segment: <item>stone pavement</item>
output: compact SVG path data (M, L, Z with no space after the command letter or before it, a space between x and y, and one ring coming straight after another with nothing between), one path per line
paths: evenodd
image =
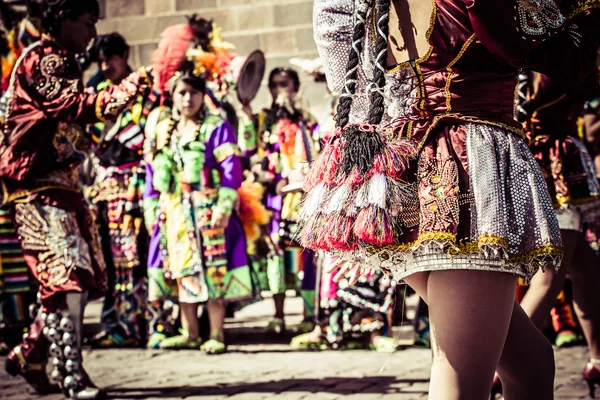
M86 368L97 384L106 388L112 399L155 399L258 400L262 399L293 400L301 399L328 400L340 399L365 400L377 399L404 400L427 398L430 357L430 350L411 348L390 355L366 351L294 352L287 345L291 336L276 340L264 336L262 332L273 310L271 301L267 300L239 311L234 320L228 320L229 353L218 356L207 356L198 351L149 351L137 349L94 350L85 352ZM587 399L587 387L579 376L586 359L586 350L581 347L556 351L557 361L556 400ZM0 373L0 399L34 399L55 400L63 396L36 397L21 380L6 375L2 369ZM286 308L290 315L287 320L289 327L300 321L300 299L294 298L287 301ZM98 303L90 305L86 319L88 331L98 319L99 309Z

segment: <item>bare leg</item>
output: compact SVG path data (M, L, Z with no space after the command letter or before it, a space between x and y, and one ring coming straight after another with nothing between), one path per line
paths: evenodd
M514 303L510 324L499 363L498 370L505 385L505 398L509 400L530 399L553 399L552 395L554 376L554 357L551 345L530 320L519 305ZM428 299L427 284L429 273L418 273L404 279L427 303ZM455 311L453 315L458 315ZM489 317L483 320L489 320Z
M199 337L199 328L198 311L199 303L180 303L181 315L181 321L182 327L188 334L188 340L193 341Z
M224 324L226 307L224 302L218 299L210 299L207 304L209 316L211 331L210 338L215 339L224 344Z
M542 400L553 399L553 386L555 370L553 349L548 341L528 317L519 304L515 301L509 329L500 361L498 367L498 372L503 385L503 395L506 400L520 400L537 399Z
M275 318L285 319L284 318L284 309L285 297L285 293L274 294L273 297L275 308Z
M575 311L577 315L582 329L587 341L590 352L590 358L596 359L600 359L600 306L600 264L600 258L594 254L587 243L581 235L575 254L575 259L569 272L573 283L573 298Z
M428 281L428 293L431 329L433 333L433 360L429 398L446 400L459 399L484 399L488 397L495 370L500 359L508 331L514 303L514 294L517 278L511 274L483 271L461 270L431 271Z
M578 232L567 230L561 230L564 247L564 254L561 267L558 272L550 268L544 272L540 271L536 274L532 280L528 290L521 302L521 306L537 327L541 329L546 321L551 309L555 303L557 295L564 286L564 282L567 271L571 263L573 255L579 234Z

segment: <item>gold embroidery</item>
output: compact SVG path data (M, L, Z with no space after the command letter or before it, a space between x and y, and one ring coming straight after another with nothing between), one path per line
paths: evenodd
M227 158L234 155L237 156L241 156L241 152L239 148L235 143L228 142L221 145L214 149L213 153L217 162L219 163L223 162Z
M600 0L588 0L579 6L573 11L569 14L567 18L570 19L585 11L595 8L599 8L600 6Z
M381 256L385 259L389 259L390 256L389 252L409 252L414 250L427 241L433 241L448 242L454 246L446 250L447 254L456 256L479 252L484 245L496 245L508 252L508 239L502 236L494 234L484 234L474 241L465 242L458 244L456 242L456 235L450 232L442 231L428 231L420 234L418 238L414 242L402 244L392 244L380 247L376 246L370 246L365 249L368 254ZM561 256L563 252L563 248L559 246L548 244L522 254L514 255L509 254L507 261L511 263L527 263L534 259L544 255L557 256Z

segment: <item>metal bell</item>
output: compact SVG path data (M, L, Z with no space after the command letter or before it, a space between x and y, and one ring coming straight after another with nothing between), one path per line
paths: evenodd
M78 361L69 359L69 360L66 361L65 365L65 369L70 373L81 370L80 369L80 365Z
M56 343L52 343L50 346L49 350L49 354L53 357L61 359L63 358L62 348L57 344Z
M60 383L62 380L62 375L60 370L55 368L51 372L49 378L52 383Z
M67 345L72 346L74 343L75 345L75 335L69 332L65 332L62 337L62 343L65 345Z
M64 349L64 355L67 359L72 360L77 360L79 356L79 354L78 349L72 346L66 346Z
M81 383L84 379L84 375L80 372L75 372L71 375L75 378L76 381Z
M58 315L54 313L49 313L46 319L46 325L49 327L56 328L58 325L59 321L59 317Z
M42 330L43 335L47 337L48 336L49 328L48 326L44 326L44 328Z
M29 315L32 320L35 319L35 318L37 314L37 305L35 304L30 304L28 308L29 314Z
M60 321L60 329L65 332L73 332L74 330L74 325L73 321L69 318L67 317L63 317Z
M74 389L78 386L78 382L77 381L73 376L70 375L64 378L63 387L66 389Z
M42 312L40 316L41 320L44 322L46 322L48 315L48 313L44 312Z
M47 337L51 343L56 343L58 344L60 342L61 336L57 329L53 328L49 328L46 337L47 335Z
M58 358L52 358L50 361L50 362L54 369L63 369L65 365L64 361Z

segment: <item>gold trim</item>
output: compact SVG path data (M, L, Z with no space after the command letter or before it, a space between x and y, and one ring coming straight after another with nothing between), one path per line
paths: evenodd
M582 12L595 8L599 8L600 6L600 0L591 0L587 1L578 7L567 16L568 20L573 18Z
M567 94L562 95L556 99L541 106L534 110L531 117L530 121L537 116L538 112L542 110L550 107L556 104L566 98Z
M223 162L227 157L235 155L237 156L241 156L241 152L239 148L235 143L228 142L216 147L213 151L215 158L215 160L219 163Z
M454 72L452 68L462 57L468 48L476 38L475 33L466 40L458 54L447 66L446 69L448 73L447 80L445 87L446 105L447 108L446 113L450 113L451 109L451 98L450 87L452 79L454 75Z
M547 255L559 256L563 254L563 247L550 244L545 245L521 254L512 255L508 253L508 238L491 233L483 234L473 241L469 241L458 244L456 242L456 234L445 231L427 231L420 234L417 240L409 243L401 244L392 244L384 246L368 246L366 250L368 254L375 255L383 250L395 252L406 252L413 251L424 242L430 240L445 241L454 246L445 252L449 255L466 255L479 252L484 245L497 245L504 249L508 255L508 263L525 263L540 256Z
M428 29L426 33L426 39L429 44L429 48L425 55L414 61L418 68L418 64L426 61L430 57L433 50L433 46L429 43L430 37L434 29L435 24L437 17L437 5L436 0L432 0L432 11L430 17L430 24ZM407 60L395 66L391 69L386 69L386 73L394 73L399 71L409 65L412 60ZM420 70L419 73L420 76Z
M450 113L444 114L436 115L433 119L432 123L427 129L424 135L417 148L417 152L420 152L427 140L432 130L436 128L438 124L441 120L450 118L465 122L472 123L487 125L498 127L506 130L511 133L515 134L527 142L530 142L523 129L514 127L501 122L486 120L481 120L456 114Z

